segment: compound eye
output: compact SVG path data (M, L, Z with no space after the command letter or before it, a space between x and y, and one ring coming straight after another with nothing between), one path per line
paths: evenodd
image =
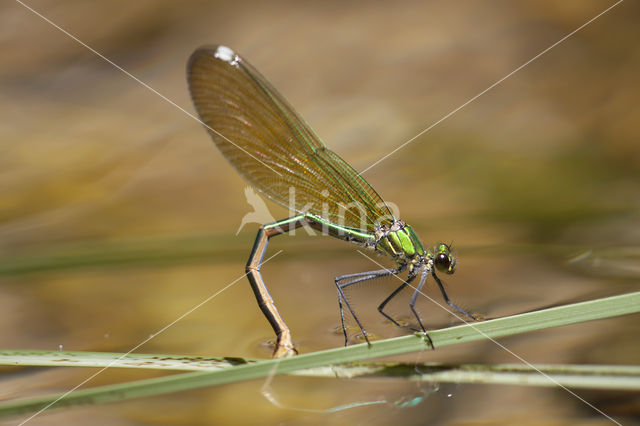
M436 256L434 261L436 268L440 271L445 272L449 272L450 267L451 263L451 260L449 256L443 253L441 253Z

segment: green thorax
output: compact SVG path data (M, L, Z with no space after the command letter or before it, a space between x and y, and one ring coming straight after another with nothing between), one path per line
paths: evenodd
M375 246L376 250L388 255L395 259L400 260L405 259L409 260L419 256L423 256L425 251L421 243L411 227L400 220L395 220L390 227L380 227L376 232L376 242Z

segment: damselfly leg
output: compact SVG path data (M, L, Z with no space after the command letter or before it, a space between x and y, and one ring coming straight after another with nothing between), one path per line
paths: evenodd
M334 279L337 289L341 324L345 340L345 346L348 344L348 338L344 318L343 301L362 332L367 343L370 343L366 331L352 308L344 293L344 289L349 286L366 281L397 274L403 270L406 266L396 269L387 269L372 271L350 274L339 276ZM349 281L341 283L344 279Z

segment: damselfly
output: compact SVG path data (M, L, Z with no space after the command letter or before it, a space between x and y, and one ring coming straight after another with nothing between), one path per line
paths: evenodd
M296 354L290 331L277 310L260 273L260 267L270 238L301 226L307 225L334 237L360 245L391 257L397 263L395 268L343 275L335 278L342 326L346 345L348 340L343 309L345 305L369 343L368 335L344 294L345 287L366 281L407 272L407 277L378 307L378 311L394 324L401 326L397 320L385 312L386 305L409 285L414 289L409 306L428 342L433 345L415 308L415 302L428 276L432 276L449 306L470 318L474 317L450 301L435 269L452 275L457 265L449 245L442 243L436 245L434 250L425 249L411 227L392 215L391 210L374 189L344 160L327 148L293 108L253 66L227 46L201 47L193 53L188 63L188 82L193 101L201 119L213 140L226 158L250 185L274 201L297 212L295 216L273 223L263 225L258 232L246 269L249 280L259 305L277 335L274 357L290 356ZM295 201L290 206L290 191L295 191ZM417 285L410 285L418 276Z

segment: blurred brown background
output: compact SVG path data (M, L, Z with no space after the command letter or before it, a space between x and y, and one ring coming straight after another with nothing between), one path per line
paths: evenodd
M219 153L198 123L16 2L4 2L0 14L0 312L2 348L126 351L241 275L258 226L250 223L235 237L242 216L251 210L244 198L244 183ZM398 205L403 219L411 224L427 245L453 240L460 260L456 274L445 280L455 302L489 318L638 289L640 270L640 144L638 140L640 8L630 1L624 2L363 175L385 199ZM603 1L342 2L130 2L30 1L33 8L186 110L193 112L185 82L185 62L194 49L203 44L223 43L243 54L284 94L329 146L361 171L614 3ZM605 423L605 419L563 390L462 385L419 386L401 381L343 381L278 377L272 385L284 405L317 410L355 401L394 400L429 394L417 407L370 406L328 414L312 414L276 408L260 395L261 381L44 415L29 424L81 423L100 418L100 424L244 424L257 420L272 424L444 424L476 421L495 423ZM269 253L284 252L263 267L264 278L302 353L342 345L333 276L377 268L345 242L299 234L273 240ZM142 352L257 357L269 357L272 332L258 309L247 281L243 279L138 350ZM638 364L638 316L554 329L503 339L502 343L531 363ZM67 390L90 374L90 370L5 370L0 389L3 399ZM405 360L492 363L517 361L489 341L407 356ZM375 306L396 283L391 281L355 289L349 294L369 331L383 338L403 334L376 315ZM579 395L609 414L623 420L639 414L633 398L623 393L579 391ZM419 306L426 324L436 328L458 322L425 301ZM89 385L119 382L152 374L112 370L101 375ZM268 204L276 218L284 217L287 210Z

